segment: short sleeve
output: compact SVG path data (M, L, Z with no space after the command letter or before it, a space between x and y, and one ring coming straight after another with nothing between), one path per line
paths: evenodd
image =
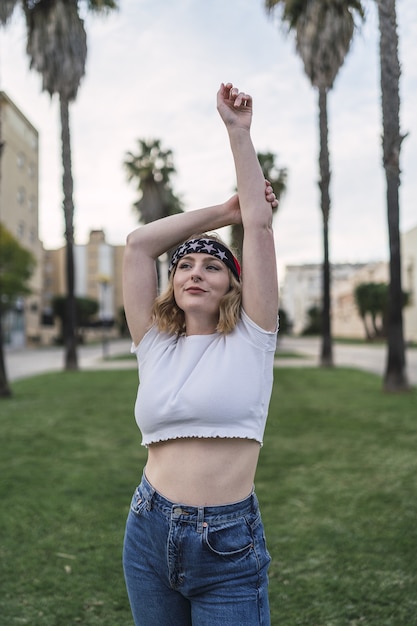
M258 325L247 315L242 308L241 315L241 319L238 325L243 336L247 341L266 351L275 351L276 347L277 336L279 323L277 318L277 325L275 331L267 331Z

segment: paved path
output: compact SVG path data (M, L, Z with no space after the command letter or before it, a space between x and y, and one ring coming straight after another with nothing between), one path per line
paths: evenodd
M63 369L64 360L63 349L56 347L38 349L27 349L6 353L6 364L9 380L13 381L36 374ZM357 345L333 344L335 365L352 367L375 373L383 377L386 362L386 347L382 345ZM299 358L276 358L276 367L292 367L319 366L320 340L316 338L301 338L283 337L279 343L278 351L300 354ZM78 353L80 369L117 369L136 368L136 361L133 357L121 360L103 359L103 347L100 343L93 346L81 346ZM406 360L407 364L407 374L411 384L417 385L417 348L407 350ZM108 342L108 356L129 355L130 341L127 339Z
M342 344L334 343L333 348L333 352L334 362L336 366L346 366L360 369L374 373L383 376L386 365L386 361L387 349L385 345L351 344ZM289 359L285 358L276 358L276 365L289 366L293 365L304 366L317 366L319 362L321 342L318 338L301 338L283 337L279 344L279 351L297 353L304 356L304 358ZM407 376L411 384L417 385L417 348L408 348L406 354Z
M64 352L62 347L48 347L46 348L33 348L14 351L6 352L6 365L8 377L10 381L17 380L37 374L60 370L64 368ZM103 347L101 343L96 345L80 346L78 350L78 362L81 369L136 367L135 358L117 361L103 359ZM108 343L107 354L111 357L125 354L129 355L131 342L128 339L124 340L116 340Z

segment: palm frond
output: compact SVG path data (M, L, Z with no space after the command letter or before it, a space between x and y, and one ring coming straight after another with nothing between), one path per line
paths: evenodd
M18 0L1 0L0 5L0 25L6 25L13 13L15 7L18 3Z
M49 92L51 96L56 93L70 102L75 99L81 80L85 73L87 50L86 34L83 22L79 15L77 0L43 0L30 8L25 6L25 12L28 28L28 34L27 51L31 59L30 66L42 74L42 89Z

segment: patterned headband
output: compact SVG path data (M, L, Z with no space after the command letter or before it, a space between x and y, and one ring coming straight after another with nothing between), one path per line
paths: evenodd
M220 260L231 270L235 277L239 280L241 271L240 266L238 261L228 248L221 243L215 240L207 238L199 238L189 240L180 245L174 252L172 256L168 271L168 275L170 275L173 269L181 258L189 254L196 253L203 253L212 255Z

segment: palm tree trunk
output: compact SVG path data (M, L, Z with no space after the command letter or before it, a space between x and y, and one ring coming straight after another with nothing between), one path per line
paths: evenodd
M241 263L243 246L244 230L242 224L234 224L231 228L231 247L236 256Z
M320 139L320 153L319 157L320 177L319 186L321 194L321 207L323 219L323 250L322 287L322 334L321 357L321 366L326 367L333 367L333 356L331 330L331 277L329 255L329 231L330 199L329 189L330 183L330 172L328 142L327 90L325 87L319 87L319 117Z
M67 283L66 320L64 331L65 355L65 370L78 370L77 349L77 337L76 330L77 326L76 315L75 293L74 240L74 232L73 219L74 215L73 192L73 181L71 163L71 153L69 119L69 101L61 94L60 101L61 127L62 153L63 173L63 190L64 200L63 204L65 223L66 255L66 279Z
M401 254L399 220L400 153L403 137L400 132L399 112L400 108L399 86L400 68L398 54L398 41L395 0L378 0L380 40L381 85L383 126L383 162L385 171L390 260L389 266L390 278L387 323L387 360L384 378L384 390L389 391L403 391L409 389L406 372L405 349L402 312L403 302L401 271Z

